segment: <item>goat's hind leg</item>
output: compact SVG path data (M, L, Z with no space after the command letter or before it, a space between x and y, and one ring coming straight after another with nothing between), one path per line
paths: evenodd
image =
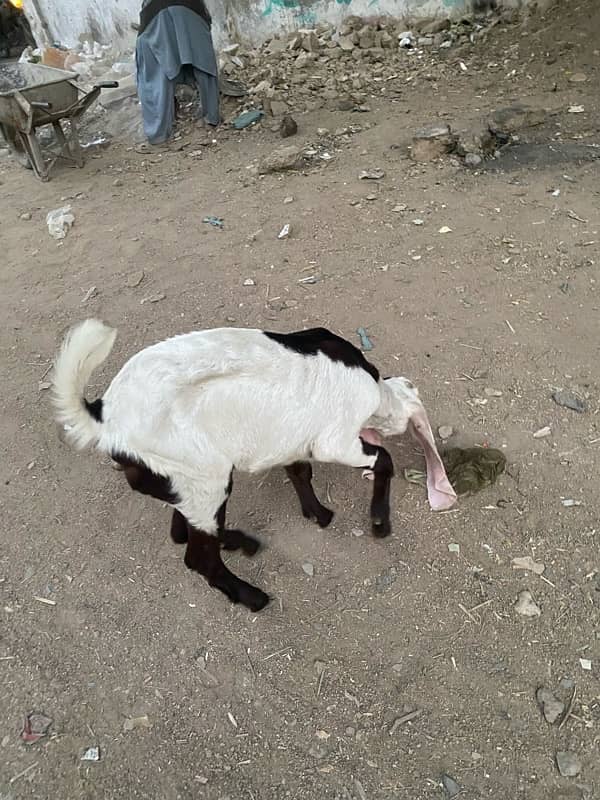
M225 504L229 495L229 471L221 483L213 473L200 479L191 480L184 476L176 476L174 484L181 501L178 505L178 511L186 518L188 525L188 540L184 560L186 566L204 576L209 584L220 590L234 603L241 603L255 612L261 609L269 602L269 597L261 590L244 581L231 572L221 559L222 537L229 535L229 544L249 545L239 537L251 538L240 532L226 532L219 536L219 526L224 524L225 516Z
M255 538L238 529L228 529L225 527L227 503L233 487L232 473L230 476L225 499L219 508L216 515L217 531L217 535L224 550L233 551L240 549L248 556L252 556L256 554L260 547L260 542Z
M258 611L265 607L269 601L268 595L258 588L251 585L234 575L223 562L221 556L221 545L217 536L190 526L189 535L184 561L188 568L197 572L205 577L210 586L217 588L227 596L232 603L241 603L254 612Z
M176 509L173 509L173 512L170 531L171 539L177 544L185 544L188 540L188 526L187 521L183 515Z
M308 462L296 462L285 467L286 473L296 492L300 501L303 516L308 519L316 519L318 525L322 528L326 528L331 522L334 516L333 512L322 505L316 496L312 484L312 465Z

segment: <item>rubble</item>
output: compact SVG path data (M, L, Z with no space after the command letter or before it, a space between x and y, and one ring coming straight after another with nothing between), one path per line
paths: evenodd
M292 136L296 134L298 130L298 126L294 118L289 115L285 115L281 121L279 131L282 138L287 138Z
M414 136L411 151L412 158L417 161L430 161L435 160L453 151L456 145L456 136L452 133L449 125L445 124L443 125L436 125L424 128L417 131Z
M470 48L494 21L493 16L472 20L428 19L415 24L414 30L406 30L406 23L386 17L376 20L350 16L336 28L328 24L322 24L313 29L280 33L257 48L248 48L241 44L221 50L219 67L223 75L237 78L248 85L253 102L274 116L282 116L290 110L297 112L312 111L324 106L336 110L350 111L364 104L368 97L376 96L391 97L398 96L408 76L422 68L435 52L441 57L450 47Z
M274 150L260 162L258 170L259 174L267 174L272 172L276 172L296 169L300 167L302 162L303 156L302 148L291 145L281 147Z
M225 46L219 52L220 88L230 106L224 117L231 121L250 109L277 117L317 110L322 107L342 111L369 111L366 100L373 97L392 98L400 96L405 82L424 69L431 67L433 59L443 60L451 48L460 48L461 56L478 41L498 19L492 15L473 19L431 18L414 23L414 30L406 30L406 23L387 17L365 19L351 15L339 25L321 24L314 28L280 33L255 48L235 41ZM98 108L107 112L104 123L109 124L109 116L125 135L139 135L135 77L135 61L133 52L120 52L111 46L85 40L79 50L70 50L57 45L42 51L28 48L23 55L24 60L49 61L79 74L80 82L86 90L100 81L119 81L119 87L102 93ZM447 151L440 140L434 144L418 145L417 149L433 151L437 147ZM242 86L238 92L223 91L224 85ZM135 130L130 129L135 116Z
M547 113L544 109L535 109L527 106L517 105L499 109L495 111L488 123L489 130L492 134L501 135L508 137L516 133L525 128L534 127L542 124L546 121Z

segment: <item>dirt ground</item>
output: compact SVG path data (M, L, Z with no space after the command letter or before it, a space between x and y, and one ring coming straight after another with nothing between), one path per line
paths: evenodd
M600 568L598 544L599 354L600 163L560 154L560 140L594 156L600 143L600 10L591 2L497 29L488 42L464 55L447 51L440 72L417 76L394 103L373 99L370 114L324 111L300 116L297 143L315 140L317 128L359 124L363 129L334 151L332 161L304 172L256 176L249 167L281 142L268 126L241 134L220 131L211 145L203 131L188 132L176 147L148 155L122 143L93 154L83 171L60 168L46 185L6 158L0 159L2 525L0 555L0 799L144 798L219 800L423 800L451 796L456 787L441 778L450 775L467 799L590 800L600 796ZM393 537L378 542L369 536L369 483L347 469L317 466L316 491L338 514L326 532L303 520L283 471L237 481L229 510L231 523L259 535L265 547L253 558L227 557L232 570L271 594L273 603L258 616L233 605L184 567L181 550L168 539L168 508L128 490L121 475L91 454L76 455L59 441L45 387L54 350L70 324L93 314L119 327L116 349L89 389L98 396L124 360L143 346L179 332L221 325L252 326L284 331L323 324L357 342L356 327L365 326L375 345L371 358L384 374L406 374L419 385L433 424L454 426L453 444L487 444L505 449L510 466L497 484L441 515L430 512L423 489L404 480L403 469L423 464L409 440L394 441ZM416 165L405 149L417 127L442 119L461 130L515 100L549 110L545 125L522 132L523 141L545 144L535 164L504 160L502 169L469 170L452 160ZM47 235L46 212L70 201L77 221L60 245ZM46 738L27 746L19 739L25 713L40 711L54 720ZM541 685L552 691L567 709L552 726L544 720L535 698ZM556 387L575 392L587 404L584 414L560 407L550 398ZM573 751L581 763L577 777L562 777L555 762L558 751ZM518 615L513 604L529 589L542 614L529 618ZM513 568L513 558L529 556L546 566L542 575ZM386 171L378 183L357 180L359 170L378 167ZM224 218L224 231L201 223L208 214ZM80 760L88 747L99 747L99 762ZM127 731L127 720L146 716L148 723ZM293 226L288 240L276 238L285 222ZM551 435L533 438L546 425Z

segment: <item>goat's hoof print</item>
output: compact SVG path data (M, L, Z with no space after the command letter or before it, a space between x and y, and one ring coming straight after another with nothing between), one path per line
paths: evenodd
M372 521L372 532L374 537L379 538L385 538L391 534L391 524L389 519L374 518Z

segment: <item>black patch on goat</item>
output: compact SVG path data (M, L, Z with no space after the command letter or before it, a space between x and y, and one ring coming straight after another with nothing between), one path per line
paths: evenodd
M303 355L315 355L320 352L335 362L341 362L346 366L353 368L360 368L364 370L378 383L380 374L377 368L368 362L361 351L351 343L324 328L314 328L309 330L294 332L286 334L264 331L265 335L288 349Z
M180 498L173 489L170 478L159 475L153 472L142 462L119 453L111 453L112 459L123 467L126 479L133 490L153 497L174 506L180 502Z
M84 400L85 407L88 412L97 422L102 423L103 421L103 400L99 398L91 402Z

